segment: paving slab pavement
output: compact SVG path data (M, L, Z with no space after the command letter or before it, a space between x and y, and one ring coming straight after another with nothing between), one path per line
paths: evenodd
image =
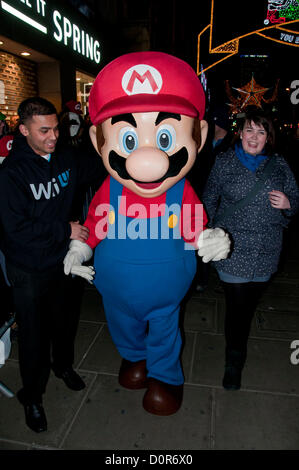
M242 390L235 392L224 391L221 384L224 362L224 297L217 277L212 270L208 287L201 295L193 290L187 299L182 312L184 345L182 359L186 382L182 407L175 416L159 417L148 414L142 408L143 390L129 391L118 385L117 377L121 359L110 337L100 296L94 288L86 286L82 306L81 318L76 341L75 367L86 383L86 388L78 393L67 389L62 381L51 374L44 402L48 420L48 431L37 435L25 426L23 409L16 398L8 398L0 393L0 450L133 450L242 450L299 450L299 365L291 365L292 342L299 339L299 258L293 258L285 263L282 270L275 277L259 303L252 326L248 347L248 359L243 373ZM0 380L15 392L21 387L18 366L17 343L14 339L10 358L0 370Z

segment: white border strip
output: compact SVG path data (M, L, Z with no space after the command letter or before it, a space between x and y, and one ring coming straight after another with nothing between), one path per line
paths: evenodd
M26 15L20 12L16 9L5 2L1 0L1 8L26 23L32 26L45 34L47 34L47 28L44 26L40 24Z

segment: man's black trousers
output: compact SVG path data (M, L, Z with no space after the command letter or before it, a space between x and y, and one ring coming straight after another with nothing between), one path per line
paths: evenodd
M56 266L43 272L29 273L7 262L7 272L8 278L13 288L13 294L18 330L19 364L26 401L31 402L41 402L50 373L51 363L54 370L61 371L72 366L74 359L74 343L80 312L80 304L82 289L82 284L78 278L73 279L69 276L65 276L63 272L63 265Z

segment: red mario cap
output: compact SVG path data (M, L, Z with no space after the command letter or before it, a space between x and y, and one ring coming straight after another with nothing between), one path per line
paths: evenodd
M96 125L104 121L108 118L122 113L161 111L181 114L202 119L205 112L205 95L199 79L192 67L182 60L166 53L147 51L126 54L114 60L104 67L97 76L91 89L89 100L89 112L92 123Z
M70 110L68 111L79 114L82 114L81 105L81 103L79 101L71 100L66 103L66 107Z

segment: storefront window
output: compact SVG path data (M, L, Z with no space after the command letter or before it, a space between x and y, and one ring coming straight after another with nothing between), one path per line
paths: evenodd
M77 100L81 102L82 111L84 116L89 113L88 112L88 100L90 92L91 87L95 78L95 77L84 73L79 71L76 71L76 78L77 96Z

